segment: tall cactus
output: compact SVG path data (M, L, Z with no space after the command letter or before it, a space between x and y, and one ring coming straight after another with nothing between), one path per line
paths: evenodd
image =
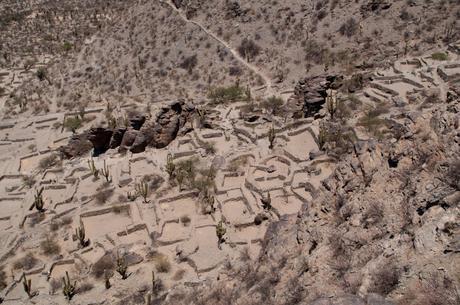
M24 290L30 299L31 298L36 295L34 294L36 293L32 293L31 282L31 280L26 278L25 272L23 275L23 286Z
M337 110L337 99L335 95L332 90L331 88L329 91L328 89L326 100L326 108L330 115L332 120L334 119L334 116Z
M104 176L107 182L111 182L111 180L112 180L110 175L110 171L107 165L106 166L106 162L104 159L104 165L102 170L101 171L102 175Z
M66 277L63 277L63 285L64 283L63 289L63 293L66 298L70 301L72 299L76 292L75 290L76 288L76 281L74 281L74 284L71 283L68 272L66 270Z
M99 177L99 171L95 166L94 160L91 157L91 160L88 160L88 166L91 172L95 179L98 179Z
M143 197L143 201L144 203L148 203L149 202L147 199L147 198L149 194L149 190L148 183L144 181L143 181L139 183L136 183L135 188L137 195Z
M175 169L175 165L173 161L173 157L171 153L168 153L167 158L166 166L165 169L169 176L169 179L172 179L174 176Z
M269 149L273 149L273 146L276 135L275 130L273 125L272 125L268 133L268 139L270 144L269 145Z
M79 227L75 229L76 233L76 236L79 241L80 246L83 248L89 245L90 241L89 239L86 239L86 235L84 225L82 222Z
M44 202L42 193L43 193L44 188L43 186L40 190L36 190L36 194L34 196L34 201L29 210L33 210L35 208L40 212L44 212Z

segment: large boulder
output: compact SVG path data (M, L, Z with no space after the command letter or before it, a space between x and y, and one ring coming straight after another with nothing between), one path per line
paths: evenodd
M142 115L136 114L138 115L133 116L129 118L130 125L133 129L138 130L142 127L146 120L146 117Z
M116 148L121 145L124 135L126 131L126 128L118 128L114 130L112 136L109 146L109 148L113 149Z
M144 151L146 146L150 145L156 148L163 148L167 146L181 133L185 133L187 130L185 127L186 123L191 121L191 116L195 110L194 106L190 104L187 104L183 101L175 101L160 109L160 110L156 117L144 123L132 146L131 151L135 153Z
M96 156L105 152L109 149L111 140L112 138L113 131L110 129L105 128L101 127L96 127L98 128L91 128L88 132L88 140L92 143L94 150L93 154Z
M77 135L73 135L70 139L67 145L59 147L59 152L61 153L62 157L68 159L81 156L85 154L91 150L93 146L91 142L88 139L88 134L86 133L85 133Z
M325 98L327 97L327 90L332 89L336 89L335 84L336 76L315 76L313 77L308 77L300 80L295 87L294 91L294 95L295 99L303 104L303 109L304 117L311 117L316 115L320 110L325 102Z

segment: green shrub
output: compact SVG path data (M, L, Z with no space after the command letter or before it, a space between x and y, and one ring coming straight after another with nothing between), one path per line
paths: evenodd
M433 53L431 57L434 60L441 61L445 61L449 59L448 55L442 52L435 52L437 53Z
M239 86L237 85L232 85L234 86L224 87L218 87L211 89L209 93L208 92L208 97L214 105L215 104L219 104L232 102L236 102L244 99L245 95L245 90Z
M72 132L75 133L77 129L81 127L82 123L81 119L77 116L73 117L70 117L65 120L64 125L64 126L67 130Z

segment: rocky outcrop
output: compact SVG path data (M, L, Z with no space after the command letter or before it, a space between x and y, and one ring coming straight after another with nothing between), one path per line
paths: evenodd
M112 137L113 131L110 129L105 128L101 127L96 127L98 128L91 128L88 132L88 139L92 144L94 149L94 153L92 153L96 156L105 152L109 149Z
M70 139L67 145L59 147L59 149L58 149L61 154L63 158L68 159L81 156L85 154L91 150L93 146L92 147L92 143L88 140L88 136L87 132L79 135L73 135Z
M325 102L325 99L327 95L327 90L332 89L337 89L338 84L335 83L337 76L315 76L305 78L299 81L295 87L294 92L294 99L298 101L303 104L303 111L304 117L311 117L316 115L322 107Z
M156 148L163 148L170 144L180 133L184 133L187 131L184 128L187 122L190 122L191 116L195 109L194 105L187 104L183 101L176 101L162 108L155 118L148 121L141 128L132 146L131 152L141 152L149 145L150 145Z
M112 149L119 147L121 145L124 135L126 131L126 128L118 128L113 131L112 137L110 141L109 148Z

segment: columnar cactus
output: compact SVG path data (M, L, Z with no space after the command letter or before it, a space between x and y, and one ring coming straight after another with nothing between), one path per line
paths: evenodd
M101 171L102 174L105 178L107 182L111 182L112 179L111 178L109 169L107 165L106 166L106 162L104 159L104 165L102 170Z
M76 293L75 288L76 290L76 281L72 284L69 277L67 270L66 273L66 277L63 277L63 282L64 284L63 289L63 293L66 298L70 301L75 294Z
M331 119L334 119L334 116L337 110L337 99L333 92L331 88L327 93L326 102L327 111L328 111L331 117Z
M226 229L223 225L223 223L221 219L216 227L216 234L218 238L218 248L221 249L221 243L225 241L224 240L223 238L226 233Z
M174 176L175 169L175 165L173 161L173 157L171 153L168 153L167 158L166 166L165 169L169 176L169 179L172 179Z
M44 212L44 202L42 193L43 193L44 188L43 187L39 190L36 190L36 194L34 196L34 201L29 210L33 210L35 208L40 212Z
M95 179L98 179L99 177L99 171L95 166L94 160L91 157L91 160L88 160L88 166L91 172Z
M139 183L136 183L135 187L136 193L138 196L142 196L143 197L143 201L144 203L148 203L149 202L147 199L147 198L149 194L149 190L148 183L144 181L143 181Z
M36 295L34 294L36 293L32 293L31 282L31 280L26 278L26 276L27 275L23 274L23 286L24 290L30 299L31 298Z
M273 146L276 135L275 130L273 125L272 125L268 133L269 146L270 149L273 149Z
M90 241L89 239L86 239L85 229L83 224L82 222L78 228L76 228L76 236L79 241L80 246L83 248L89 245Z

